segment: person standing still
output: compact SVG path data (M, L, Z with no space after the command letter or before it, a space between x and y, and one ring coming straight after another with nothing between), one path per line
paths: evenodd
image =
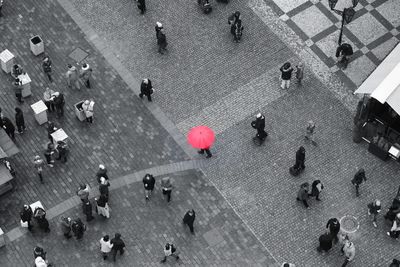
M367 180L365 174L365 170L362 168L360 168L357 172L354 177L351 181L354 186L355 186L356 190L356 195L358 198L360 194L359 191L359 187L363 182Z
M82 103L82 108L84 111L86 119L86 122L91 123L93 123L94 107L95 102L91 99L92 100L85 100L83 104Z
M338 241L338 235L340 231L340 223L338 219L336 218L332 218L328 220L326 227L332 237L334 242L337 243Z
M108 235L105 235L104 237L100 239L100 247L103 258L103 260L106 260L111 251L113 247L113 244L112 246L111 241Z
M74 234L77 240L81 240L83 237L84 233L86 229L86 227L83 223L80 218L78 218L72 222L71 227L72 231Z
M165 263L168 257L170 256L175 258L177 262L179 260L179 256L175 254L176 250L176 248L172 243L168 243L165 245L164 252L164 257L161 261L161 263Z
M210 147L206 147L208 148L201 149L197 152L200 154L204 154L205 152L207 156L205 157L207 158L211 158L212 156L212 154L210 150Z
M301 146L296 153L295 165L293 167L294 169L299 170L304 170L305 166L305 148L302 146Z
M51 143L49 143L44 153L45 159L46 159L46 163L47 163L49 167L54 167L54 159L53 161L52 156L54 153L54 145Z
M47 76L50 82L54 82L53 81L51 74L52 76L52 62L49 57L49 56L46 55L43 59L42 66L44 72Z
M115 263L116 259L116 256L118 251L119 251L121 256L124 254L125 243L124 242L121 238L121 234L119 233L115 233L115 237L111 240L112 249L111 253L112 253L113 260Z
M86 184L81 184L78 189L77 194L80 198L82 202L82 203L86 203L88 201L90 188L88 184L84 185Z
M377 220L377 216L381 211L381 202L379 200L375 200L375 201L368 204L368 215L373 215L373 222L372 222L375 228L377 227L377 223L376 225Z
M280 68L281 74L281 81L282 79L281 88L284 89L289 89L291 77L292 76L293 68L292 68L290 63L288 62L287 62Z
M152 86L151 80L149 79L143 79L141 84L140 91L141 91L139 95L140 99L141 97L142 99L144 94L147 98L150 103L152 100L151 95L153 94L154 90Z
M191 233L194 234L194 230L193 226L195 219L195 212L192 208L191 210L187 211L183 218L183 223L187 225L188 225L189 228Z
M0 0L0 17L2 17L3 16L2 11L3 4L3 0Z
M39 155L36 155L34 159L34 164L38 174L41 183L44 183L42 174L44 162Z
M145 195L145 199L148 200L149 200L152 193L154 189L155 184L155 180L154 176L150 174L146 174L143 179L142 181L144 185Z
M96 174L97 180L100 185L101 181L101 177L104 177L108 182L109 178L107 174L107 170L106 168L102 163L101 165L100 163L99 168Z
M163 177L161 181L162 192L164 196L167 200L167 202L170 202L171 198L172 190L172 185L171 181L169 177Z
M296 201L301 201L303 204L307 209L311 209L310 208L307 202L308 198L309 184L310 183L306 182L301 185L297 195Z
M15 110L16 114L15 115L15 119L18 132L16 133L21 134L26 130L25 124L24 117L22 110L20 108L16 107Z
M83 202L83 207L84 213L86 216L86 221L88 222L94 219L93 215L92 214L92 205L89 199L88 198L84 204Z
M137 0L137 6L138 8L141 12L141 14L144 14L146 10L146 7L145 0Z
M64 109L65 101L64 96L63 94L59 92L56 92L53 94L54 98L54 104L57 112L57 116L60 117L62 117L64 114Z
M68 71L66 72L67 84L69 88L70 88L74 87L75 89L80 90L79 77L79 73L76 67L71 65L72 64L68 64L67 67L68 67Z
M27 222L28 226L28 229L31 233L32 231L32 226L31 221L33 214L33 212L30 206L25 204L21 212L20 213L20 217L22 222Z
M61 219L60 223L61 229L63 233L64 237L68 239L72 237L71 232L72 231L71 227L71 223L72 221L70 217L66 217L62 216Z
M300 62L297 66L296 64L296 78L298 85L301 85L302 83L302 81L304 77L304 67L303 63Z
M2 126L5 131L10 138L14 141L15 141L15 127L9 118L5 117L3 117L2 120Z
M308 195L311 197L316 197L317 202L318 201L322 200L319 197L320 193L324 187L320 180L314 180L312 184L311 193Z
M341 267L343 267L347 266L347 264L353 260L355 256L355 247L353 243L348 240L345 240L345 242L341 250L343 255L345 256L345 260Z
M81 78L84 84L87 88L91 88L91 84L90 81L92 74L92 68L90 68L89 64L85 63L82 66L79 77Z
M22 82L19 78L15 78L14 82L13 83L14 90L16 98L20 104L24 103L24 101L22 99Z
M50 112L51 112L55 111L54 100L54 94L55 92L48 87L47 87L44 92L43 95L44 102L47 107L49 111Z

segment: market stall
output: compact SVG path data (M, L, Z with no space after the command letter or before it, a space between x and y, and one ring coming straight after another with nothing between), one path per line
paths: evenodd
M355 124L355 131L361 138L369 143L369 151L385 161L390 157L399 161L400 153L400 60L400 43L392 51L371 74L355 92L355 94L364 94L363 100L359 104L357 108L357 113L354 120ZM353 139L358 140L358 138Z

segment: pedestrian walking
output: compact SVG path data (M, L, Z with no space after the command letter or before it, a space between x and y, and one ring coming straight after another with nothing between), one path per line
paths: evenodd
M108 235L106 235L100 239L100 249L102 254L103 260L106 260L111 251L113 247L113 244L111 244L111 241Z
M314 197L316 197L317 202L318 201L322 200L319 197L319 196L321 192L324 187L320 180L314 180L311 187L311 194L310 192L309 196Z
M171 243L166 243L165 247L164 248L164 257L161 261L161 263L165 263L167 259L167 257L174 257L176 260L177 261L179 260L179 256L177 255L176 254L176 247Z
M353 54L353 49L351 45L347 43L343 43L337 48L335 56L338 60L338 64L340 64L342 69L345 70L349 64L350 58Z
M281 81L282 79L281 88L284 89L289 89L291 77L292 76L293 68L292 68L290 63L288 62L287 62L280 68L281 74Z
M329 233L323 233L319 238L319 246L317 248L318 251L321 252L327 252L332 248L332 244L333 238Z
M2 120L2 126L5 131L10 138L14 141L15 141L15 127L9 118L5 117L3 117Z
M25 124L24 117L22 110L20 108L16 107L15 110L15 120L18 132L16 133L21 134L26 130Z
M304 66L302 62L299 63L299 64L295 66L296 68L296 79L298 84L301 85L302 83L302 81L304 77Z
M15 78L14 83L13 81L13 86L16 98L17 99L19 103L24 103L24 101L22 99L22 91L23 87L22 86L22 82L19 78Z
M368 204L368 215L373 215L373 222L372 222L375 228L377 227L377 223L376 225L377 220L377 216L381 211L381 202L379 200L375 200L375 201Z
M59 117L62 117L64 113L64 109L65 101L64 96L63 94L59 92L56 92L53 94L54 98L54 105L56 109L58 118Z
M354 186L355 186L356 190L356 195L358 198L360 194L359 191L359 187L363 182L367 180L365 174L365 170L362 168L360 168L357 172L354 177L351 181Z
M107 170L105 166L106 165L101 164L100 163L99 168L96 174L97 180L100 185L101 180L100 182L101 177L104 177L108 182L109 178L107 174Z
M390 267L400 267L400 260L395 259L394 258L389 266Z
M355 256L355 248L354 244L347 239L346 239L343 246L341 250L343 255L345 256L345 260L341 267L343 267L347 266L347 264L353 260Z
M315 142L313 137L315 128L315 123L311 120L309 120L306 128L306 133L305 138L304 136L305 141L309 141L314 145L316 146L317 145L316 142Z
M305 148L302 146L297 150L296 155L295 163L289 170L289 171L293 176L297 176L298 175L304 170L305 166L304 161L305 163Z
M36 259L37 257L41 257L45 259L46 257L47 252L45 252L43 248L38 246L36 246L33 251L34 258Z
M53 167L54 165L54 161L52 157L54 153L54 145L52 143L48 143L46 150L44 151L44 155L46 160L46 164L47 163L49 167Z
M235 35L235 25L240 19L241 21L241 15L239 11L237 11L233 13L228 17L228 24L232 26L231 27L230 31L232 35Z
M326 226L327 230L332 237L335 244L336 243L338 242L338 235L340 231L340 223L338 219L336 218L333 218L329 219Z
M111 245L113 245L112 250L113 261L115 262L116 260L116 256L118 251L119 251L121 256L124 254L125 243L124 242L121 238L121 234L119 233L115 233L115 237L111 240Z
M33 217L33 212L30 206L25 204L21 212L20 213L21 222L21 226L26 227L27 227L30 232L32 232L32 227L33 227L31 223L32 215Z
M72 220L70 217L67 217L61 216L61 219L60 224L62 232L64 236L64 237L68 239L72 237L71 230L72 232L72 226L71 228Z
M50 82L54 82L53 81L51 74L52 76L52 62L48 55L46 55L43 59L42 63L42 67L45 74L48 78Z
M83 83L87 88L91 88L91 84L90 82L92 74L92 68L88 65L90 64L84 63L81 68L80 75L81 80L82 78Z
M86 184L81 184L78 189L77 194L80 198L82 202L82 203L86 203L88 201L90 188L88 184L84 185Z
M34 165L38 175L41 183L44 183L42 172L43 170L44 162L39 155L36 155L34 159Z
M67 67L68 67L68 71L66 72L67 82L68 87L70 88L74 87L75 89L80 90L79 75L79 73L76 67L71 65L72 64L68 64Z
M145 193L145 199L148 200L149 200L152 193L154 189L155 184L155 180L154 176L150 174L146 174L143 179L142 181L143 181Z
M94 219L93 215L92 214L92 205L89 199L87 199L85 203L81 204L83 205L83 209L84 213L86 216L86 221L88 222Z
M183 218L183 223L187 225L189 228L191 233L194 234L194 230L193 226L195 219L195 211L192 209L187 211Z
M67 157L69 152L68 147L66 143L67 142L61 141L57 141L57 145L56 149L58 153L58 157L55 159L62 161L60 162L66 163L67 161Z
M43 95L44 102L48 109L50 113L51 112L55 111L54 98L54 94L55 92L48 87L47 87L44 92Z
M306 182L301 185L297 195L296 201L301 201L303 204L307 209L311 209L310 208L307 202L308 198L309 184L310 183Z
M241 41L242 34L244 27L242 25L242 20L240 19L239 18L233 26L234 26L234 37L233 41L237 43Z
M102 195L106 197L108 203L109 195L109 189L110 183L103 177L100 178L100 182L99 189L100 195Z
M151 95L153 94L154 90L152 86L151 80L149 79L143 79L141 84L139 97L142 98L143 98L143 95L145 95L150 103L152 100Z
M108 203L108 200L106 196L102 195L98 198L99 199L95 198L96 204L96 210L97 214L98 214L106 218L110 218L110 211Z
M200 154L204 154L205 152L207 156L205 157L207 158L211 158L212 156L212 154L210 150L210 147L206 147L208 148L201 149L197 152Z
M261 145L265 140L268 135L268 134L265 130L265 116L260 113L259 112L256 116L256 120L252 121L251 124L252 127L257 130L257 134L256 135L253 139L253 141L259 145Z
M33 216L36 220L39 226L39 228L43 230L47 233L49 233L50 232L49 223L47 219L46 218L46 211L41 207L36 207L33 213Z
M172 190L172 183L169 177L163 177L161 181L161 184L162 192L164 196L167 200L167 202L170 202L171 198Z
M71 227L72 231L74 234L77 240L81 240L83 236L85 231L86 231L86 225L84 224L83 223L80 218L75 219L77 220L72 221Z
M141 12L141 14L144 14L146 10L146 7L145 0L137 0L137 6L138 8Z
M3 16L2 11L3 4L3 0L0 0L0 17L2 17Z
M49 121L48 124L47 128L48 136L49 139L52 144L54 142L52 137L51 134L54 133L57 129L57 128L53 122Z
M396 216L395 220L394 220L391 228L389 232L387 232L387 235L393 238L398 239L400 235L400 214L399 212Z
M166 39L166 35L164 33L163 29L163 25L159 22L157 22L156 25L156 35L158 48L158 52L161 54L164 54L164 51L166 51L167 44L168 44Z
M86 122L91 123L93 123L94 107L95 101L94 103L93 99L89 99L91 100L85 100L83 104L82 103L82 108L85 114L86 120Z

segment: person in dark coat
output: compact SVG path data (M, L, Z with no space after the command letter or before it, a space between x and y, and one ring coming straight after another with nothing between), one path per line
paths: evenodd
M390 267L400 267L400 260L395 259L394 258L389 266Z
M294 69L291 66L290 62L286 62L280 69L281 73L281 81L282 79L281 88L284 89L289 89L290 85L290 81L292 76L292 73Z
M116 257L118 250L120 253L120 255L123 255L124 253L125 244L123 240L121 238L121 234L119 233L115 233L115 237L112 239L111 240L111 244L113 245L111 253L112 253L113 260L115 263L116 259Z
M16 114L15 115L15 119L19 135L20 134L22 134L24 130L26 130L24 119L23 113L21 109L17 107L15 109Z
M24 205L23 209L20 213L21 221L23 222L27 222L28 224L28 230L31 231L32 231L32 226L31 221L33 214L33 212L30 206L28 205Z
M365 174L365 170L362 168L360 168L357 172L354 177L351 181L354 186L355 186L356 190L356 196L358 197L360 195L359 191L359 187L363 182L367 180Z
M191 210L187 211L183 218L183 223L187 225L188 225L189 228L191 233L194 234L193 223L194 225L195 217L195 212L192 208Z
M385 219L390 221L392 223L396 216L396 214L400 213L400 200L398 198L394 198L392 203L391 206L387 209L387 213L384 216Z
M92 214L92 205L90 201L90 200L86 199L88 200L86 202L81 205L83 205L83 209L84 213L86 216L86 221L88 222L94 219L93 215Z
M333 239L336 244L338 241L338 236L340 229L340 223L338 219L336 218L332 218L328 220L326 227Z
M334 55L338 58L338 62L342 65L342 69L346 69L348 65L349 61L351 55L353 55L353 49L351 45L347 43L343 43L337 48L336 53L336 55Z
M48 124L47 128L48 136L49 139L51 143L53 143L53 139L51 135L53 133L57 130L57 128L53 122L49 121Z
M242 20L240 19L238 19L236 23L234 25L234 39L233 39L236 43L240 42L242 36L242 32L244 28L242 25Z
M106 197L108 203L109 195L109 189L110 183L103 177L100 178L100 182L99 189L100 195L102 195Z
M13 83L13 84L15 95L19 103L24 103L24 101L22 99L22 83L19 78L16 78Z
M320 180L315 180L315 182L314 180L312 184L311 193L310 192L309 196L314 197L316 197L316 200L319 201L320 201L319 195L322 190L324 187Z
M145 193L145 199L148 200L149 200L152 193L154 189L155 184L155 180L154 176L150 174L146 174L143 179L142 181L144 185Z
M47 76L50 82L53 82L52 75L51 77L52 71L52 62L49 57L49 56L46 55L43 59L42 66L44 72Z
M251 126L257 130L257 132L256 136L252 139L257 140L259 141L257 142L261 145L265 140L268 135L268 134L265 130L265 116L264 116L260 113L259 112L256 116L256 120L252 121Z
M54 147L53 143L49 143L47 146L46 150L44 151L44 155L46 159L46 161L49 167L53 167L54 165L54 161L52 157L52 156L54 153Z
M147 79L143 79L141 84L140 91L141 91L139 95L140 98L143 98L143 95L145 95L150 103L152 100L151 95L152 95L154 90L153 89L152 85L151 80Z
M302 202L307 209L311 209L310 208L307 202L308 198L309 184L310 183L306 182L301 185L299 190L297 196L296 200L298 201L302 201Z
M326 233L323 233L319 238L319 247L316 249L320 252L328 252L332 247L333 238L330 234Z
M55 159L62 161L61 162L65 163L67 162L68 148L66 143L62 141L58 141L57 143L57 147L56 148L58 152L58 158Z
M39 226L39 228L43 229L46 233L50 232L49 223L47 219L46 218L46 211L41 207L36 207L34 211L33 215L37 222Z
M305 167L304 163L305 161L305 148L302 146L301 146L296 153L296 158L295 165L292 167L295 169L303 170Z
M2 120L2 126L9 137L14 141L15 141L15 128L13 124L9 118L5 117L3 117Z
M241 15L239 11L237 11L233 13L228 17L228 24L231 25L231 34L234 35L235 35L235 25L240 19L241 21Z
M65 101L64 96L63 94L59 92L55 92L54 95L54 105L56 109L58 117L62 117L64 113L64 109Z
M107 170L106 168L102 163L101 165L100 163L99 168L96 174L97 180L100 185L101 180L100 182L101 177L104 177L108 182L109 178L107 174Z
M78 218L72 222L71 227L72 231L74 234L77 240L78 240L82 239L85 229L86 231L86 227L83 223L80 218Z
M60 223L61 229L63 233L64 237L68 239L72 237L71 232L72 230L71 225L72 221L70 217L63 217L62 215Z
M377 225L376 223L377 221L377 216L381 211L381 202L379 200L375 200L375 201L370 203L367 205L368 209L368 215L373 215L373 224L376 229Z
M144 14L146 10L146 7L145 0L137 0L137 4L138 8L141 12L141 14Z
M163 27L161 23L157 22L156 27L156 35L158 48L158 52L162 54L166 51L167 43L166 36L163 31Z

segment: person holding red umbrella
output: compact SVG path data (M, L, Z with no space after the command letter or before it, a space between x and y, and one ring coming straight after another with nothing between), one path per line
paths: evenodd
M199 152L197 153L202 154L206 153L206 158L208 158L212 157L212 152L211 154L210 148L213 143L215 139L215 135L213 131L209 128L205 126L198 126L191 129L188 134L188 141L194 148L201 149L197 151Z

